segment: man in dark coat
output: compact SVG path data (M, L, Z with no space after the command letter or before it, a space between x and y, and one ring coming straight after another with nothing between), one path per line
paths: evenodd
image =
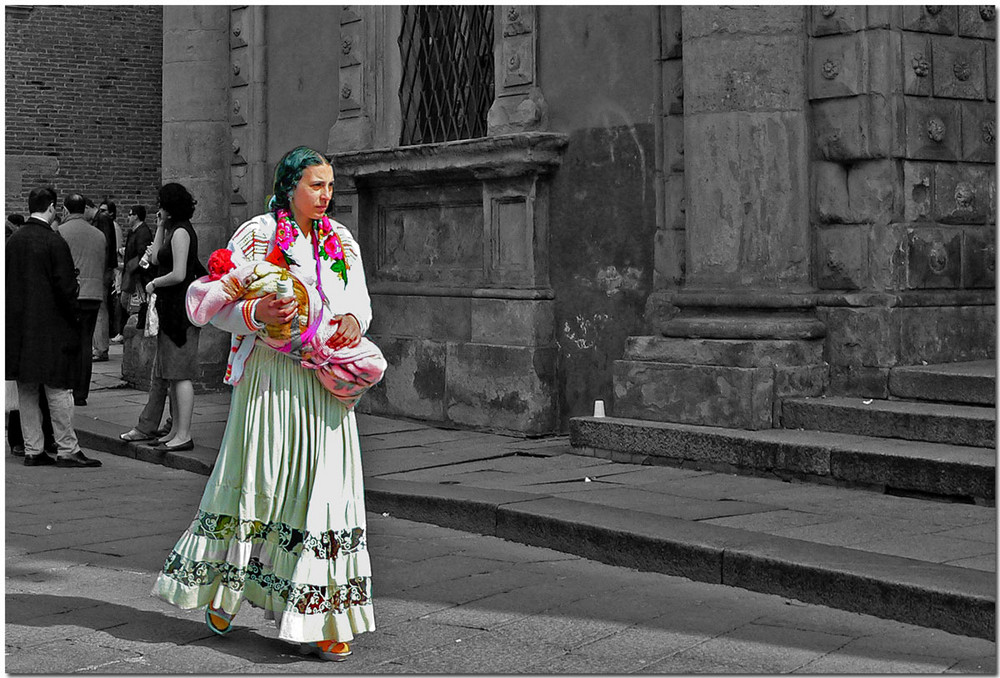
M155 272L149 267L144 268L140 265L140 261L146 250L153 242L153 232L145 222L146 214L146 208L142 205L132 205L128 215L129 230L126 239L121 289L123 306L127 308L128 298L137 292L144 296L144 290L147 283L155 276ZM144 298L138 309L137 327L141 330L145 325L146 319L147 303Z
M22 432L25 444L24 464L28 466L52 464L68 467L100 466L101 462L83 456L72 424L73 408L72 389L78 377L80 330L77 299L78 285L69 246L50 226L56 214L56 194L52 188L35 188L29 195L28 205L31 216L5 243L6 289L5 312L6 318L5 379L17 381ZM57 455L54 459L44 451L40 409L38 404L39 392L44 392L48 403L57 446Z

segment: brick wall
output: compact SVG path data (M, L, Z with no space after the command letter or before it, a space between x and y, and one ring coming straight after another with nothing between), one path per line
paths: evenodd
M118 204L120 217L129 205L138 202L153 210L161 176L162 6L7 6L5 27L6 127L5 212L27 213L27 194L37 185L54 185L61 200L71 190L99 200L107 195Z

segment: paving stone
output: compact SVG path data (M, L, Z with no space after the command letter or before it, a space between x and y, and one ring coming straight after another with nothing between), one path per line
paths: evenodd
M918 541L909 536L860 542L857 547L867 551L942 563L969 558L984 556L995 553L995 545L983 542L959 539L933 534L922 534Z
M948 565L991 572L996 572L997 566L996 556L992 554L946 561Z
M775 535L819 543L840 546L852 546L895 539L906 536L913 540L913 535L921 535L920 542L927 536L927 532L931 530L931 526L916 524L912 521L896 520L884 520L879 516L867 516L859 518L855 517L834 522L778 529L773 531Z
M618 488L606 489L593 483L594 489L560 494L567 499L585 501L602 505L634 510L689 520L702 520L719 517L774 510L771 506L738 501L718 500L710 498L706 500L662 494L643 488Z
M815 513L782 509L706 520L705 523L772 534L776 534L780 530L792 527L800 527L806 525L817 525L826 523L837 519L824 515Z

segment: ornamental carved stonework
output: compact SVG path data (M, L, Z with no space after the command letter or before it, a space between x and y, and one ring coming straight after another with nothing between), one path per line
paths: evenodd
M919 77L927 77L930 71L930 64L926 57L921 52L914 55L911 62L914 72Z
M925 6L925 10L928 14L932 15L936 15L940 13L942 9L942 6Z
M994 245L992 243L986 247L986 267L989 272L995 272L995 266L996 250Z
M820 10L822 15L827 18L833 16L836 12L836 6L821 6Z
M341 95L343 99L349 99L352 94L352 90L350 86L343 86L341 91Z
M975 191L972 185L966 182L959 182L956 186L954 197L959 208L964 211L970 211L974 210Z
M838 76L840 71L840 62L832 59L827 59L822 68L822 74L825 79L832 80Z
M345 55L349 55L353 46L351 39L344 39L342 42L342 53Z
M943 243L939 241L935 241L931 246L928 255L928 263L931 270L936 274L941 274L947 269L948 259L948 253Z
M942 119L937 117L933 117L928 119L926 127L927 129L927 136L933 141L939 143L943 141L946 133L946 127Z
M993 144L995 140L995 124L993 120L983 121L981 126L982 138L983 142L989 145Z
M972 73L972 69L968 59L961 58L956 61L953 67L953 71L956 78L960 81L967 81L970 77Z
M993 6L981 6L979 10L980 15L983 20L987 22L994 21L996 14L996 8Z

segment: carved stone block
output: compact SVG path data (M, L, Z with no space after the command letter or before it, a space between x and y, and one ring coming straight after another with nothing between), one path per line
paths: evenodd
M549 300L498 299L472 298L470 302L471 310L471 343L494 344L513 346L542 346L551 345L555 337L555 302Z
M898 309L898 320L900 327L899 363L905 365L920 364L921 360L932 364L937 363L980 360L993 357L993 350L996 345L996 306L991 304L983 306L960 306L910 307Z
M884 224L899 220L902 215L903 208L902 201L897 198L897 188L899 181L898 167L895 161L887 160L874 160L852 164L848 173L847 192L849 199L852 221L858 222Z
M903 67L904 93L908 95L927 96L932 95L932 51L930 35L916 33L904 33L902 37L903 51Z
M342 6L340 20L342 26L362 21L362 19L360 6Z
M534 10L532 6L528 5L522 5L516 6L502 6L502 11L503 37L509 37L531 33L534 29Z
M981 41L939 36L933 36L932 40L933 60L933 92L935 97L942 97L981 100L985 95L985 62L984 45Z
M229 115L229 121L231 126L247 125L247 117L250 104L250 99L249 88L245 86L239 88L235 88L231 91Z
M247 182L248 169L248 165L233 165L230 172L231 176L230 187L231 187L230 196L230 204L243 204L247 203L246 193L248 181Z
M703 365L693 365L620 360L614 363L615 416L703 425L722 426L755 430L771 428L774 376L772 367L745 368Z
M957 230L948 230L930 227L921 227L910 230L907 246L907 287L911 289L958 288L961 278L961 232Z
M361 31L363 27L360 23L350 24L341 29L340 68L361 64L361 57L363 46L363 35Z
M968 228L964 230L962 261L963 262L962 283L964 288L994 288L996 284L996 236L995 229L991 226L975 228Z
M513 36L504 39L502 50L502 84L506 88L532 84L534 78L534 57L532 36L530 34Z
M869 97L857 96L849 98L822 100L816 101L812 107L814 132L816 144L822 158L829 160L850 160L883 156L889 153L887 134L892 131L890 127L881 134L872 120L872 107Z
M363 85L362 80L363 77L362 68L359 64L355 66L343 67L339 69L339 97L341 117L345 117L344 113L355 111L360 111L363 97L362 92Z
M373 197L375 247L366 262L372 269L371 276L380 281L414 283L445 286L482 286L485 282L483 241L484 224L482 191L478 183L437 187L430 186L375 191Z
M858 35L844 35L818 39L811 41L811 50L810 97L816 99L856 95L862 91L864 71L862 59L863 48Z
M248 63L249 55L249 50L235 50L231 51L231 71L230 86L237 87L249 84L249 67Z
M992 5L960 5L958 9L959 35L965 37L984 38L994 40L996 36L996 7Z
M819 223L848 223L852 221L849 200L847 177L847 170L844 164L835 162L813 161L812 168L813 187L815 216Z
M249 30L247 8L233 8L230 15L230 29L229 33L230 47L232 49L244 47L248 44L248 34Z
M682 56L682 30L681 9L680 5L668 5L659 7L659 15L661 34L660 55L661 59L678 58Z
M865 287L868 276L869 242L867 225L852 225L840 227L830 227L819 229L816 233L816 261L818 266L817 285L820 289L854 290Z
M447 349L447 367L446 378L448 419L459 424L497 428L537 434L554 432L558 426L558 414L556 385L556 366L559 352L555 348L515 347L479 344L449 343Z
M891 366L895 361L895 354L899 339L898 329L893 321L893 316L896 309L880 308L863 308L831 307L825 311L825 323L828 329L826 340L826 359L832 365Z
M932 213L932 207L934 191L934 164L927 162L914 162L906 161L903 165L904 176L903 185L904 213L904 220L908 222L929 220Z
M675 172L668 175L665 181L665 206L666 211L664 225L666 229L684 230L686 223L686 194L684 186L684 174Z
M963 224L984 223L993 210L993 168L980 165L960 164L939 164L935 170L934 209L935 220L944 223L959 223Z
M866 7L862 5L843 5L839 6L812 6L811 11L812 17L813 35L818 36L859 31L866 27Z
M932 99L907 99L905 116L906 122L906 156L912 159L957 160L961 157L961 116L958 102Z
M903 10L903 29L905 30L952 35L956 32L957 22L957 6L936 6L904 5Z
M378 292L378 285L372 286L373 304L375 311L374 331L382 335L415 337L443 341L469 341L471 337L471 297L428 296L387 294Z
M983 102L962 102L962 157L966 161L989 163L995 160L997 151L996 132L996 111L994 105Z
M441 342L416 338L391 336L379 333L371 336L381 349L389 366L381 382L367 392L362 401L367 412L389 416L402 415L434 421L445 421L447 344Z

